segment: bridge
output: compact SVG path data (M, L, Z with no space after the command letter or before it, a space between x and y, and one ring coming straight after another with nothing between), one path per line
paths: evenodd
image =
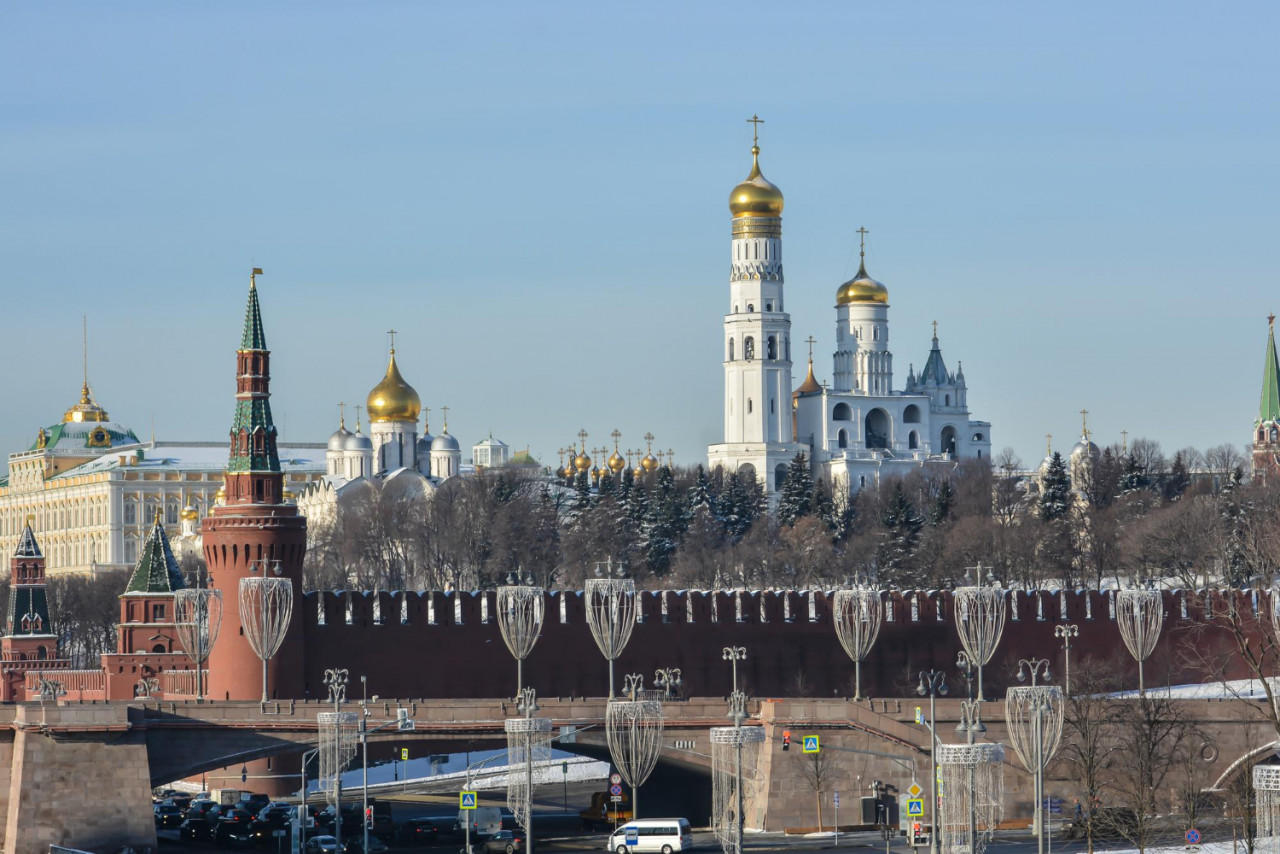
M156 839L150 808L150 790L155 785L248 761L289 757L318 743L316 714L334 708L323 702L282 701L277 703L168 701L105 702L64 700L56 704L25 703L0 708L0 776L0 790L5 854L43 854L51 844L108 852L120 846L155 847ZM914 764L922 786L928 780L929 744L927 728L914 723L917 699L862 700L766 699L751 702L749 723L764 726L766 739L757 766L758 783L744 813L748 826L770 830L815 823L813 793L804 779L800 750L781 751L782 731L819 734L824 749L837 751L832 788L853 794L875 778L906 788L911 779L904 767ZM371 760L413 742L430 746L430 752L453 752L505 745L504 719L517 714L510 700L379 700L369 704L371 727L395 719L397 707L409 708L415 731L370 733ZM1198 753L1205 779L1220 787L1276 750L1276 735L1260 702L1244 700L1187 700L1174 702L1209 738ZM709 728L727 724L723 698L694 698L664 704L665 724L660 768L668 775L685 775L690 793L709 791L710 759ZM584 728L565 750L605 759L604 699L540 699L540 716L551 718L554 727ZM1031 779L1010 752L1005 767L1006 819L1028 819L1032 807ZM938 733L947 742L960 715L959 700L937 701ZM987 703L984 710L988 740L1007 742L1000 703ZM1070 792L1061 763L1050 768L1046 791ZM707 796L694 794L687 812L696 823L707 821Z

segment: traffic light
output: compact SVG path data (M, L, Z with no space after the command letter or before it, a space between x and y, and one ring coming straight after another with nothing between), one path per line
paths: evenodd
M783 734L782 749L784 751L789 751L790 744L791 740L791 732L788 730L784 730Z
M367 828L371 829L374 827L373 812L373 806L369 806L365 808L365 823Z

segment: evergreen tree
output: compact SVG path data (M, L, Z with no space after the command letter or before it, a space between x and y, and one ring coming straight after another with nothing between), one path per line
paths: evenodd
M952 505L954 501L954 491L948 479L941 484L934 498L930 512L930 525L935 527L946 521L950 514Z
M1167 501L1176 501L1184 494L1190 483L1190 478L1182 452L1178 451L1175 455L1171 466L1171 470L1164 484L1164 494Z
M891 572L898 572L908 566L913 556L924 521L918 514L914 505L907 496L902 483L897 482L893 494L883 511L881 521L886 530L887 535L879 550L879 563L882 568Z
M780 499L777 512L778 522L791 528L799 518L810 514L813 494L813 483L805 454L801 451L790 463L780 488Z
M1135 454L1131 453L1123 459L1122 474L1120 480L1120 488L1123 495L1150 488L1151 483L1147 473Z
M695 474L694 481L687 494L686 502L690 516L701 507L712 508L714 504L714 498L711 487L711 481L701 464L698 464Z
M685 505L676 492L674 478L669 467L663 465L658 471L655 485L649 507L646 543L646 557L650 570L656 575L666 574L678 542L686 527Z
M735 473L730 475L722 499L721 513L726 532L734 543L740 541L750 529L752 525L767 509L767 497L753 474L741 474Z
M602 474L598 486L598 491L601 496L611 495L615 493L616 489L615 478L612 474Z
M583 510L590 506L591 497L590 482L588 473L584 471L579 471L574 480L574 488L576 496L575 509L579 510Z
M823 522L834 533L832 525L832 519L834 511L834 501L829 485L825 479L819 478L814 483L807 513Z
M1055 451L1051 459L1047 470L1042 478L1041 491L1039 502L1039 514L1041 519L1047 522L1063 517L1069 512L1071 505L1071 495L1070 482L1065 463L1060 453Z

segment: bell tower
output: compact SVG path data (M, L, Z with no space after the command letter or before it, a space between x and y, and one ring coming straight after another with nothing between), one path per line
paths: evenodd
M1278 363L1274 337L1274 313L1268 317L1269 327L1264 362L1263 379L1258 416L1255 421L1253 435L1253 478L1255 482L1275 481L1280 475L1280 363Z
M203 548L212 587L221 590L225 605L220 636L208 659L210 699L261 699L261 665L244 632L238 608L240 579L263 574L288 578L292 583L294 605L286 638L268 666L268 681L273 697L296 698L303 696L302 588L301 573L306 543L306 520L292 503L285 503L283 475L277 451L277 433L270 410L270 352L266 346L255 276L263 272L256 268L252 272L241 343L236 355L236 404L231 431L224 504L213 508L202 524Z

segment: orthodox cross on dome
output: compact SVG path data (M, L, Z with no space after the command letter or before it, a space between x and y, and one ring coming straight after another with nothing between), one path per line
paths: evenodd
M809 353L809 362L812 363L813 359L813 347L817 340L811 335L805 340L808 345Z
M361 415L362 405L357 404L353 407L356 411L357 423L357 433L361 432Z
M617 453L618 447L618 443L620 439L622 434L619 430L615 428L610 434L614 441L615 447L615 453Z
M1127 440L1128 430L1122 430L1122 452L1127 454Z
M646 442L648 446L648 453L652 454L652 443L655 438L651 432L646 432L643 438Z
M423 407L424 419L424 432L429 433L429 407Z
M1087 417L1088 413L1087 409L1082 409L1080 412L1082 416L1082 435L1087 443L1090 435L1087 425Z
M753 123L753 146L758 146L758 125L764 123L764 120L759 119L757 115L753 114L752 118L745 120L749 123Z
M442 406L441 409L442 415L443 431L446 435L448 432L447 415L449 410L449 406Z
M860 258L865 258L865 240L866 236L869 232L865 227L861 227L855 231L860 235Z
M1046 434L1046 456L1052 456L1052 434Z
M338 405L340 413L340 428L345 428L345 409L346 403L340 401Z
M579 429L578 436L582 453L585 453L585 439L589 435L585 429Z
M394 354L395 352L395 338L397 331L393 329L387 331L389 338L389 348L391 353Z

